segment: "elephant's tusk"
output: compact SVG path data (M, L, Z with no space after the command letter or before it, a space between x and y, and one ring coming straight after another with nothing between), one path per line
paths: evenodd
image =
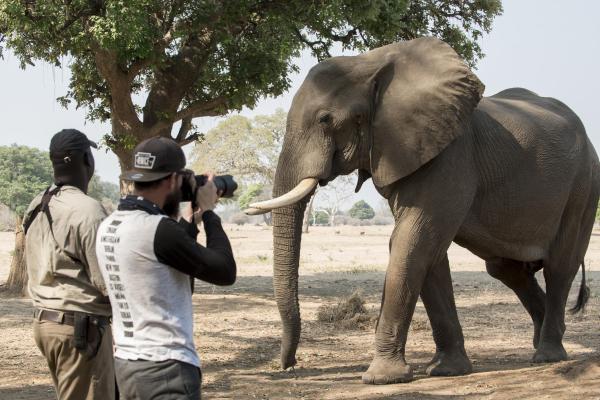
M318 183L318 180L313 178L305 178L294 188L290 191L276 198L260 202L250 204L250 208L245 211L248 215L247 211L255 212L252 209L257 209L264 210L264 212L268 212L273 209L291 205L294 204L306 196L315 188ZM248 214L251 215L257 215L255 214Z
M267 213L271 211L272 210L268 210L262 209L249 207L243 211L246 215L259 215Z

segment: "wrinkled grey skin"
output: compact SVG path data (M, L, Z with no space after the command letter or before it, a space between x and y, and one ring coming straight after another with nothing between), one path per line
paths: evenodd
M371 176L377 189L388 201L395 219L379 320L376 330L375 357L362 379L366 383L392 383L412 380L412 369L405 363L405 345L416 302L420 294L431 322L437 352L428 367L429 375L460 375L472 371L456 310L447 255L452 240L485 260L488 272L514 290L534 322L534 362L549 362L567 359L562 340L565 328L564 317L568 292L587 251L600 188L598 158L578 117L562 103L516 87L482 99L483 86L448 45L434 38L423 38L379 48L355 57L336 57L314 66L296 95L289 113L287 130L276 176L274 197L287 192L304 178L318 178L322 184L358 169L361 181ZM298 299L298 273L302 217L307 198L294 205L273 210L274 242L274 292L283 323L281 367L293 367L300 334L300 317ZM533 274L542 267L547 286L545 294Z

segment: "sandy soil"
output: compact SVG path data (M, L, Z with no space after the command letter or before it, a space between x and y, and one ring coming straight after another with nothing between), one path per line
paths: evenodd
M564 342L571 360L554 364L539 365L530 363L532 353L532 324L513 292L486 275L483 262L458 246L452 246L449 253L458 310L464 332L467 350L474 366L474 373L464 377L430 378L423 372L435 349L422 303L418 303L407 345L407 360L416 368L416 378L412 383L382 386L363 385L359 378L373 357L373 328L349 330L317 322L316 309L323 304L333 304L357 289L362 290L370 313L377 314L387 259L388 240L392 227L316 227L303 238L300 286L303 329L295 371L280 371L279 366L279 317L272 295L272 252L271 233L269 228L226 226L233 243L239 268L239 279L233 287L221 288L197 282L195 298L195 340L203 365L203 395L208 399L474 399L535 398L564 399L600 399L600 297L600 232L595 232L586 257L587 275L592 294L586 314L568 317ZM52 399L54 395L46 366L32 339L30 317L32 310L28 299L0 297L0 399ZM0 282L6 279L13 239L10 234L0 233ZM579 275L574 282L569 303L573 304L579 285Z

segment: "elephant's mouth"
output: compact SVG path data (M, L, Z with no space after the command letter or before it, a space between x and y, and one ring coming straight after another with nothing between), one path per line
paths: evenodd
M250 204L249 208L243 211L248 215L258 215L270 212L274 209L292 205L296 203L311 193L320 181L315 178L304 178L298 185L288 192L276 198L260 202Z
M323 179L319 179L318 182L319 186L323 187L324 186L325 186L330 182L336 178L325 178Z

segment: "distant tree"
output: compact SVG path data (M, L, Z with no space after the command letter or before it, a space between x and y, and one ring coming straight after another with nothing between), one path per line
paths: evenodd
M268 198L270 194L278 158L281 148L285 127L287 114L281 109L277 109L272 115L260 115L252 118L236 115L224 120L206 134L206 140L194 146L191 157L191 168L200 173L206 171L212 171L218 174L231 174L240 183L238 202L239 208L242 210L248 207L250 203ZM264 222L270 225L270 214L263 214Z
M351 217L363 220L372 219L375 215L373 208L369 204L363 200L360 200L354 204L351 208L348 213Z
M344 49L366 50L396 41L430 35L439 37L447 42L472 66L483 55L478 43L483 32L490 31L493 18L502 12L501 0L314 0L283 0L261 1L254 0L172 1L147 0L105 1L1 0L0 5L0 56L4 45L14 53L24 67L40 60L59 67L66 66L71 70L68 92L58 100L65 107L72 103L86 109L88 120L110 121L112 128L103 141L118 157L122 171L131 168L133 147L142 140L157 135L172 137L181 146L198 140L202 136L193 125L194 118L220 115L252 105L265 96L279 96L290 87L290 74L298 70L295 60L303 49L310 49L319 60L329 57L333 45L337 43Z
M330 218L328 214L322 210L316 210L312 213L311 224L314 225L329 225L329 222Z
M248 208L250 203L254 202L258 196L260 196L263 192L263 186L259 184L250 184L243 193L239 196L238 201L239 206L241 210Z
M24 146L12 145L10 146L0 146L0 201L16 213L15 240L15 247L6 286L9 290L16 292L22 292L28 279L24 259L24 234L21 226L23 214L34 197L51 184L53 176L50 160L47 153L35 148Z
M35 148L24 146L13 145L9 146L0 146L0 202L6 205L21 218L27 207L34 197L51 184L53 179L53 175L51 163L47 152Z
M315 203L317 208L329 215L329 225L334 226L336 217L345 201L349 199L354 193L353 189L357 181L357 177L356 172L352 174L339 176L334 180L330 182L324 187L320 187L318 192L315 195Z
M101 180L98 175L94 175L91 180L88 189L88 195L101 202L107 211L107 212L111 212L115 209L120 197L120 186L114 183Z
M251 119L240 115L234 115L223 120L217 126L206 133L204 141L195 145L191 157L191 167L198 172L211 170L218 174L231 174L241 183L247 185L253 184L272 185L278 158L280 152L286 124L286 114L282 109L278 109L274 114L257 116Z

